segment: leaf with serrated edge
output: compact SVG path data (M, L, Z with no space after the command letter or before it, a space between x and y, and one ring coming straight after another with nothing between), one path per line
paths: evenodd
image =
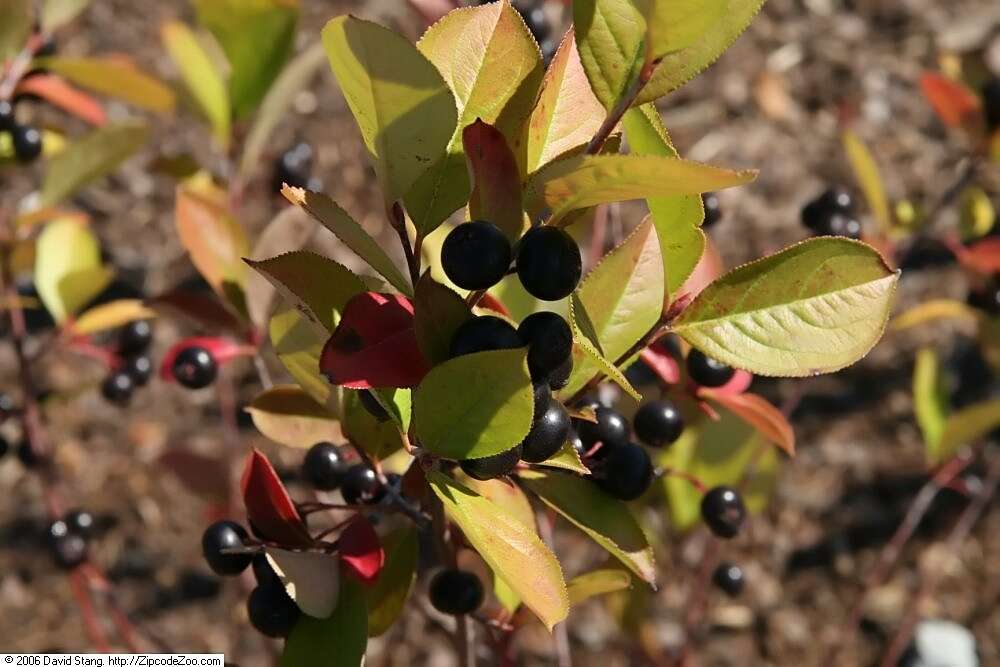
M149 308L139 299L121 299L92 307L80 315L72 324L72 329L75 334L88 335L122 326L133 321L151 319L158 317L156 311Z
M892 225L892 218L882 178L877 165L871 153L867 147L854 132L848 130L843 133L843 145L855 176L868 204L873 216L883 231L889 230Z
M492 125L477 120L463 130L463 145L473 182L473 187L468 204L470 218L489 221L503 231L512 243L520 238L526 226L521 197L522 193L520 173L515 157L502 133Z
M898 277L875 250L865 244L844 238L818 238L799 243L771 256L746 264L722 276L703 290L674 323L673 330L710 357L759 375L801 377L838 370L859 360L875 345L885 327Z
M276 385L259 393L246 408L258 430L266 437L284 445L300 448L307 448L318 442L339 440L340 428L335 416L326 408L318 403L300 387L295 385Z
M521 470L518 475L523 484L547 504L583 531L643 580L655 585L656 571L652 549L627 504L606 494L590 481L577 476L559 472L546 472L539 470Z
M702 38L715 24L723 19L728 10L729 0L633 0L645 20L646 30L644 42L646 47L645 62L652 62L672 53L677 53L698 43Z
M649 155L579 155L556 160L537 171L528 181L525 187L525 206L533 217L545 210L551 210L553 223L574 210L614 202L684 194L698 194L746 184L754 180L757 172L750 170L734 171L677 158Z
M582 462L578 453L574 447L568 442L563 444L559 451L551 457L537 465L568 470L583 475L590 475L590 470Z
M571 305L571 321L574 337L574 349L581 349L589 360L597 365L599 371L619 385L622 389L638 402L642 400L641 396L615 364L604 357L591 339L582 333L576 321L576 314L581 311L578 307Z
M442 156L455 131L457 115L454 98L438 71L417 48L399 34L374 23L347 16L331 19L322 32L322 40L336 78L358 124L366 146L372 157L386 203L394 202L407 193L415 181Z
M286 592L304 614L319 619L327 618L332 614L337 605L340 577L339 559L336 555L310 551L298 552L267 546L265 551L268 562L281 581Z
M667 298L675 295L694 270L705 249L706 237L700 227L704 218L703 203L699 195L675 195L671 196L646 199L660 243L663 260ZM631 153L678 157L655 106L648 104L628 110L623 119L623 125Z
M277 213L260 233L254 243L249 259L260 261L268 259L285 252L302 249L314 235L316 227L309 215L298 207L287 207ZM272 282L258 271L247 273L245 284L247 310L251 322L259 329L264 328L275 307L275 297L277 289Z
M61 76L70 81L91 91L119 99L141 108L157 112L169 112L174 109L175 101L174 92L159 80L140 70L131 59L120 55L87 58L51 57L37 59L36 65Z
M977 440L984 437L1000 426L1000 399L993 399L970 406L957 411L950 415L941 436L934 463L939 463L946 460L957 452L962 445L972 444Z
M915 360L912 384L914 411L917 423L923 436L928 461L938 460L937 451L948 417L948 396L938 357L932 348L925 347L918 350Z
M562 572L558 560L533 531L516 518L473 491L438 472L430 472L427 477L433 491L442 502L447 516L459 526L469 543L489 565L522 599L524 604L535 613L549 630L566 618L569 610L569 603Z
M176 65L187 88L212 127L214 138L223 149L228 146L230 139L231 119L230 98L225 84L212 59L206 52L196 36L186 25L178 21L170 21L161 26L161 39L170 57Z
M530 430L533 413L533 395L527 365L527 349L519 348L475 353L454 358L432 369L415 390L413 403L416 433L422 446L439 456L459 460L490 456L508 450L518 444Z
M398 269L376 240L371 237L352 217L331 199L325 195L286 185L281 192L288 201L301 207L336 236L374 270L384 277L390 284L406 296L412 296L413 290L409 282Z
M624 95L644 59L643 37L645 32L645 21L632 2L617 0L574 0L573 5L573 16L580 59L594 93L606 109L611 110Z
M315 326L294 308L290 307L272 316L269 325L269 336L278 359L299 385L317 402L328 407L337 403L339 388L331 386L319 371L319 359L328 336L320 334Z
M611 568L596 570L576 576L567 583L567 587L571 605L575 606L590 598L631 588L631 575L625 570Z
M61 323L83 306L106 286L110 275L102 266L99 242L86 223L74 218L60 218L46 224L36 242L34 270L35 284L41 301L57 323Z
M428 270L417 283L414 300L414 326L419 347L430 364L437 364L449 360L451 340L455 332L464 322L473 317L472 311L461 297L449 288L435 281Z
M329 619L316 619L306 615L301 617L286 640L279 663L281 667L361 667L364 663L368 636L367 625L367 609L363 586L351 576L344 576L341 580L337 605Z
M70 196L89 183L114 171L126 159L139 150L148 137L149 130L144 121L129 120L97 129L70 144L62 151L48 161L40 195L40 206L51 206Z
M664 292L663 265L660 254L660 247L654 227L648 217L623 243L609 253L581 282L577 294L600 342L603 358L611 360L612 365L651 329L660 317L663 308ZM560 391L560 398L567 399L582 387L598 372L607 372L607 367L590 354L584 351L585 336L575 337L574 368L567 386ZM574 307L574 322L578 317L578 308Z
M389 629L402 612L415 580L418 561L419 541L416 529L412 526L404 526L386 536L383 541L383 546L386 556L385 563L373 585L365 589L368 612L368 637L378 637Z

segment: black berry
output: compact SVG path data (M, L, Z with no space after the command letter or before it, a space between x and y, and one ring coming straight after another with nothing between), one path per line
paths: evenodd
M349 466L340 449L334 444L327 442L321 442L312 446L307 452L303 460L302 473L307 482L317 489L326 491L333 490L340 486L346 476Z
M633 424L636 435L644 443L653 447L662 447L673 443L679 438L684 428L684 421L676 406L668 400L661 400L645 404L638 410L634 418Z
M484 589L482 583L474 573L456 569L447 569L439 572L432 578L429 588L429 597L432 605L439 611L446 614L459 615L472 613L482 605L484 598Z
M709 227L715 224L721 219L722 215L721 203L717 194L712 192L702 194L702 199L704 210L704 216L703 227Z
M521 459L530 463L539 463L545 461L558 452L567 440L571 427L571 418L562 404L554 400L550 400L546 409L535 416L530 430L522 442L522 448Z
M41 155L43 148L43 143L42 134L35 127L27 126L15 125L10 131L12 142L17 160L23 163L28 163L33 161Z
M852 217L853 209L853 201L849 193L838 187L832 187L822 193L803 207L800 214L802 224L818 235L828 235L833 234L831 220L836 215L843 217ZM837 226L843 228L844 224L840 222Z
M70 532L74 532L80 535L85 539L90 539L94 536L96 529L96 521L94 515L83 509L76 509L70 511L65 515L64 520Z
M24 438L18 445L16 449L17 458L25 468L30 469L36 468L43 463L42 459L35 451L28 440Z
M0 132L6 132L12 130L16 124L16 120L13 106L10 101L0 100Z
M282 585L259 585L251 591L247 603L247 612L251 625L259 632L269 637L278 638L287 636L292 630L300 617L301 613L297 605L288 595Z
M645 449L633 443L612 447L603 461L594 478L598 485L609 495L622 500L635 500L644 494L654 480L654 470L649 456Z
M1000 127L1000 76L994 76L985 82L982 88L982 96L983 106L987 127L992 130Z
M539 299L547 301L560 300L570 295L579 283L582 273L582 257L576 241L564 230L549 226L533 228L524 235L520 243L517 259L517 271L522 284L527 292Z
M51 553L56 564L63 569L73 569L87 559L87 544L83 536L73 532L69 532L61 536L52 538L50 545Z
M733 564L727 562L723 562L718 565L712 576L712 582L730 597L736 597L740 595L743 590L745 582L744 574L741 568Z
M719 361L706 355L697 349L692 349L688 354L686 362L687 372L693 382L705 387L718 387L726 384L735 375L735 370Z
M0 459L9 451L10 447L8 440L1 435L0 436Z
M490 222L477 220L458 225L447 236L442 246L441 257L442 268L450 280L459 287L470 290L488 289L499 282L506 274L510 266L512 258L512 250L509 240L499 228Z
M138 355L127 359L123 368L124 372L128 374L132 379L135 386L145 386L151 378L153 373L153 363L149 356L145 355Z
M360 403L364 409L376 419L376 421L383 422L387 421L390 417L383 406L379 402L370 390L359 390L358 395Z
M460 464L461 469L472 478L483 481L503 476L513 471L521 457L523 447L519 444L513 448L498 454L481 458L462 460Z
M601 442L608 447L627 444L629 436L629 423L622 414L611 408L600 406L595 411L597 419L596 423L585 420L577 420L576 428L585 446L589 449L597 442Z
M574 449L582 461L585 457L587 450L582 440L574 427L572 425L567 436L567 440L572 448Z
M546 381L551 385L555 382L553 388L560 388L565 385L572 370L572 355L573 337L571 329L566 320L556 313L542 311L530 315L523 320L518 328L518 332L525 344L529 345L528 358L529 369L533 382Z
M271 566L266 555L263 551L254 555L251 564L252 569L255 579L259 586L281 586L281 581L277 574Z
M247 553L224 553L224 550L243 547L248 537L246 530L240 525L234 522L224 520L211 524L204 532L202 538L202 553L210 568L217 574L223 576L235 576L244 571L251 561L253 554Z
M313 149L308 143L300 142L287 150L275 161L272 186L279 194L284 183L292 187L307 188L310 184L310 176L313 166Z
M385 492L379 480L377 473L370 467L363 463L353 464L348 468L341 482L341 492L345 502L349 504L376 504L381 500Z
M118 351L120 355L128 357L138 355L146 351L152 342L152 324L147 320L138 320L128 323L120 328L118 334Z
M720 538L731 539L737 535L746 517L746 509L739 492L729 486L717 486L706 492L702 500L701 507L702 518L713 534Z
M467 320L454 333L450 347L450 354L452 358L468 354L492 350L522 348L523 343L515 328L508 322L501 318L493 316L481 316Z
M206 387L215 380L218 370L218 365L211 353L203 347L195 346L190 346L179 351L173 362L172 371L175 378L181 385L191 389L200 389Z
M857 240L861 238L862 232L861 223L851 215L846 213L835 213L830 216L827 229L816 233L820 235L841 236Z
M103 382L101 386L101 392L104 398L111 403L120 406L126 405L130 400L135 387L135 383L131 375L127 372L123 370L114 372L108 376Z

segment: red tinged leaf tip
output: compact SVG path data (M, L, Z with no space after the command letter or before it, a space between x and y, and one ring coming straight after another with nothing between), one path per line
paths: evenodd
M474 185L470 198L469 205L472 218L490 221L502 230L512 241L520 236L524 226L524 214L522 202L522 187L520 173L515 156L509 147L502 132L480 119L463 129L463 144L471 172Z
M106 116L103 108L97 100L86 93L72 86L60 77L49 74L38 74L21 80L18 84L15 91L16 95L27 94L34 95L96 127L100 127L106 124Z
M793 429L783 414L774 406L761 396L751 393L730 394L721 390L724 388L700 388L698 394L700 398L713 400L722 405L756 430L764 437L775 444L790 456L795 455L795 438Z
M946 239L946 243L961 265L974 272L989 276L1000 272L1000 237L989 237L966 246L954 239Z
M255 447L248 457L241 479L241 488L248 519L260 535L283 546L306 546L312 543L304 522L298 512L285 487L267 458Z
M415 333L412 301L401 295L367 292L352 297L345 308L340 323L324 347L320 360L320 370L332 384L354 389L393 388L415 387L429 370L428 364L420 351Z
M162 360L159 373L162 380L174 381L172 369L176 357L183 350L190 347L202 347L208 351L220 366L237 357L252 354L251 348L244 343L227 338L211 337L199 337L195 336L181 340L168 349Z
M492 311L507 317L511 317L510 313L504 304L496 297L488 293L484 293L478 304L481 307Z
M375 582L385 562L385 553L373 525L364 517L359 515L354 517L341 533L337 543L342 563L364 583L369 585Z
M978 97L964 85L934 72L926 72L921 76L920 83L921 91L936 113L944 124L951 127L963 127L978 118L981 111L981 105Z
M680 381L680 370L678 362L666 348L658 343L654 343L643 350L640 354L641 359L664 383L669 385L676 384Z

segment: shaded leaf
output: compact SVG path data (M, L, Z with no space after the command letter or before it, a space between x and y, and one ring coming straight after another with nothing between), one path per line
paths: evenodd
M414 323L417 341L424 356L432 366L448 360L451 341L456 330L473 315L464 299L449 288L435 281L428 270L421 278L416 287Z
M337 607L328 619L316 619L309 616L302 616L285 642L279 663L280 667L359 667L363 666L367 640L367 613L364 590L361 584L348 577L343 577Z
M880 338L887 320L898 274L890 270L877 252L862 243L843 238L812 239L729 272L704 289L675 322L672 329L709 356L759 375L800 377L838 370L862 358Z
M595 570L575 577L566 583L571 606L575 606L590 598L631 588L631 575L625 570L611 568Z
M324 406L318 403L300 387L293 385L277 385L260 392L245 409L250 414L257 429L266 437L278 443L293 447L308 448L318 442L339 440L340 426L332 413Z
M795 454L795 437L792 427L782 413L763 397L750 393L721 391L703 387L698 390L699 396L713 400L725 406L735 415L753 427L767 440L776 445L791 457Z
M569 608L568 596L559 562L534 532L516 518L485 498L438 472L429 472L428 478L431 488L442 502L448 517L459 526L468 542L484 559L498 576L507 583L550 630L567 616Z
M122 55L98 57L49 57L37 59L37 65L89 90L125 101L138 107L158 112L168 112L174 110L175 98L173 91L157 79L137 68L133 61Z
M229 308L213 294L205 292L191 291L180 289L175 289L150 298L146 301L147 305L157 311L172 316L183 316L193 323L209 330L222 331L242 332L245 326Z
M655 343L641 350L640 357L643 363L654 372L665 385L677 384L680 380L680 367L677 361L667 348L657 343Z
M421 445L439 456L458 460L490 456L510 449L518 444L530 430L533 414L533 394L527 366L527 349L520 348L483 352L461 356L442 363L431 370L416 389L414 395L415 430Z
M40 195L40 205L50 206L59 202L73 194L83 186L113 171L144 144L148 135L148 128L143 121L131 120L107 126L93 131L71 144L48 161Z
M376 637L387 631L401 614L415 582L419 543L417 531L413 525L406 525L389 534L383 541L386 556L384 565L373 586L365 589L368 612L368 637Z
M844 148L855 176L873 216L883 231L888 230L892 227L892 217L882 178L875 160L867 147L852 131L846 130L843 135Z
M473 186L468 205L471 219L488 220L502 230L512 243L519 239L525 229L526 223L521 200L521 180L515 156L508 146L503 134L494 127L478 119L463 130L463 146L472 176Z
M319 372L319 359L327 337L319 334L314 326L299 312L293 308L289 308L272 316L269 326L269 336L278 359L299 385L317 402L328 407L337 400L332 387Z
M250 260L263 261L282 253L301 249L314 235L316 228L307 214L297 207L286 207L272 219L254 241ZM248 273L245 279L246 307L250 320L258 330L264 328L276 305L275 300L277 287L258 271Z
M928 461L938 460L937 451L948 416L948 395L938 358L933 348L925 347L917 351L912 383L914 412L924 440Z
M63 78L49 74L40 73L20 80L15 90L17 95L34 95L86 122L96 127L103 127L107 121L106 113L100 103L91 96L68 84ZM48 137L43 136L45 155L49 155Z
M271 464L261 452L254 447L247 459L240 483L248 518L258 533L268 539L287 546L309 546L312 541L304 523L288 493Z
M596 336L590 337L582 332L577 322L578 314L585 314L581 304L573 304L578 300L575 296L570 307L570 322L573 329L574 350L578 349L583 351L585 359L597 367L597 372L601 373L615 382L628 394L637 401L641 401L642 397L613 362L605 358L595 342L599 341Z
M156 311L144 305L142 301L137 299L120 299L90 308L79 316L72 324L72 330L75 334L86 335L119 327L133 321L151 319L157 316Z
M42 302L57 323L61 323L89 302L107 286L113 274L102 265L99 242L85 223L73 218L60 218L46 224L36 242L34 272L35 287Z
M176 21L168 21L161 26L161 39L170 57L176 65L187 88L212 127L214 137L220 146L224 148L228 146L230 139L230 123L231 115L230 100L225 83L214 62L204 49L193 32L183 23Z
M335 555L312 551L296 552L269 546L264 549L268 562L282 583L286 592L304 614L314 618L321 619L329 617L337 606L340 585L340 575L339 560Z
M997 216L996 211L988 194L981 188L977 186L969 186L963 191L960 201L961 210L960 229L963 240L970 240L986 236L994 227ZM992 262L990 268L983 267L982 273L1000 272L1000 240L995 237L981 240L977 245L992 241L993 251ZM961 262L962 255L958 255Z
M50 33L70 22L89 6L91 0L44 0L41 10L40 25L42 32Z
M517 473L523 484L547 504L583 531L644 581L656 585L656 571L652 549L635 518L626 504L609 496L588 480L577 476L559 472L546 472L539 470L524 470Z
M382 460L403 448L406 440L404 427L400 423L405 416L408 422L410 410L410 390L396 389L394 399L387 411L394 417L383 421L377 420L361 403L357 391L345 391L343 401L343 418L342 427L345 435L352 442L356 444L377 460ZM405 408L405 415L398 414L401 408ZM373 393L382 393L387 390L373 390Z
M353 517L342 531L337 541L337 546L341 560L345 567L349 571L363 583L370 585L374 583L385 562L385 553L382 547L380 540L371 523L365 516L358 514Z
M206 177L197 176L177 186L175 206L175 225L182 244L187 251L194 266L205 279L220 295L232 302L226 291L226 284L243 286L247 268L242 259L249 253L249 241L241 225L234 219L230 210L227 193Z
M1000 399L992 399L964 408L953 413L948 417L932 462L938 463L946 460L956 453L961 446L973 444L979 439L986 436L1000 426Z

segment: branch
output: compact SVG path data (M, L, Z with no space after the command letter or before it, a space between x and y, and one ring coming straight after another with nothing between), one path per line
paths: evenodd
M397 202L392 205L390 214L391 225L398 235L403 250L413 287L415 288L419 280L421 259L418 253L422 242L421 234L418 230L415 246L418 252L415 252L414 247L410 245L403 208Z
M586 154L593 155L598 154L624 115L632 105L640 92L652 77L654 70L659 61L652 61L645 64L637 77L623 96L619 100L589 143L586 149Z

